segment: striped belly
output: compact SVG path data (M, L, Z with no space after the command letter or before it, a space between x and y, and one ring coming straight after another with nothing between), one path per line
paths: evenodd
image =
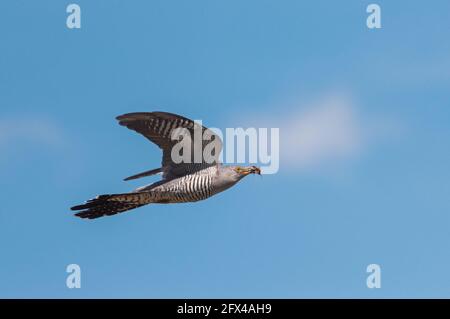
M212 178L210 174L199 173L187 175L172 181L169 185L165 185L160 189L155 189L154 195L159 198L157 202L162 203L172 203L193 202L205 199L213 195L212 188Z

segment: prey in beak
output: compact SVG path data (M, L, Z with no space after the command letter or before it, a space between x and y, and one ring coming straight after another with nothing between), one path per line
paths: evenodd
M250 173L261 175L261 171L260 168L259 168L255 166L251 166L250 171Z
M235 168L235 171L240 174L245 176L251 174L256 174L261 175L261 171L260 168L256 167L257 166L241 167L239 166Z

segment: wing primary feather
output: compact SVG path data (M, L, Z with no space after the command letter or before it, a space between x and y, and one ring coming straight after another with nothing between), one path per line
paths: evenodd
M124 181L127 181L136 179L140 178L157 174L162 172L162 168L156 168L158 169L154 169L140 173L130 176L124 179Z

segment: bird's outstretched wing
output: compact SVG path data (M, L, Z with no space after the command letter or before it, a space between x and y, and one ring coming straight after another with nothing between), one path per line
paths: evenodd
M219 136L209 129L189 119L175 114L163 112L141 112L137 113L129 113L117 117L119 124L135 131L141 134L161 148L163 152L162 165L163 179L170 179L186 175L217 164L222 147L222 142ZM190 157L189 160L177 163L173 161L171 155L173 146L180 141L172 139L175 129L186 129L192 138ZM195 131L200 132L201 146L194 137ZM209 150L213 150L210 154L206 152L209 158L204 158L204 151L207 146ZM199 162L198 153L199 148L201 151L201 157Z

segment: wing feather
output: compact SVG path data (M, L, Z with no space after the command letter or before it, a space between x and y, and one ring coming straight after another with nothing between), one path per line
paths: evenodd
M163 152L162 163L163 179L169 179L182 176L205 168L219 163L218 159L222 146L222 142L219 136L209 129L185 117L171 113L163 112L139 112L125 114L117 117L119 124L137 132L141 134L149 140L160 147ZM192 138L195 130L201 130L202 136L207 136L211 139L202 140L201 145L195 145L195 141L192 141L191 157L188 164L184 162L176 163L171 159L171 153L173 146L179 141L171 139L175 130L180 128L187 129ZM202 154L204 149L209 143L215 143L214 147L215 151L212 158L206 159L202 157L201 162L195 163L194 153L197 147L201 147Z

